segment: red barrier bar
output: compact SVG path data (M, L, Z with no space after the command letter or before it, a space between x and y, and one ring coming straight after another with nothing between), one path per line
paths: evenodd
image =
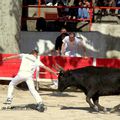
M79 68L92 65L93 61L93 60L92 58L88 58L74 57L69 57L55 56L41 56L40 58L41 60L44 64L52 69L57 72L52 66L53 65L57 64L56 63L60 65L61 66L66 70L72 69ZM47 71L41 68L42 69L39 71L44 72L48 73L46 74L40 74L40 78L54 79L56 78L57 80L56 76L55 76Z
M56 63L62 66L65 70L78 68L90 65L92 65L92 60L93 62L92 58L85 59L80 57L70 57L54 56L41 56L40 59L46 66L50 67L53 71L57 72L53 67L52 65L55 65ZM8 56L14 55L12 54L0 54L0 56L2 56L0 60L0 77L14 77L17 73L19 69L20 65L20 62L22 62L18 59L14 59L3 62L2 61L3 57ZM55 77L57 76L55 76L44 69L42 68L40 68L40 78L53 79L57 78Z
M82 18L78 19L73 19L63 18L59 18L55 19L57 18L54 18L50 19L45 19L48 20L55 20L64 21L62 20L66 21L64 20L69 21L78 21L76 22L83 21L90 21L90 19L86 19ZM25 17L23 18L21 19L23 20L36 20L40 17Z
M120 9L120 7L102 7L101 7L96 6L92 8L96 9Z
M0 67L0 77L14 77L17 73L18 72L21 61L18 59L13 59L3 62L2 61L3 58L9 56L14 55L12 54L0 54L0 56L2 56L0 60L0 64L1 62Z
M112 59L102 58L97 58L96 61L96 66L104 66L116 68L120 68L120 59L116 59L112 58L114 59L110 58Z
M31 7L35 8L33 7L38 8L36 7L43 8L91 8L93 7L88 7L76 6L52 6L40 5L25 5L21 7L26 8Z
M36 7L43 8L87 8L92 9L90 8L95 9L120 9L120 7L108 7L110 6L106 7L104 7L100 6L102 7L98 6L87 7L77 6L53 6L39 5L26 5L21 7L24 7L22 8L27 7L28 8L29 7L33 7L38 8Z
M43 63L54 71L57 72L53 67L52 65L56 65L56 63L63 67L66 70L79 68L87 66L89 66L93 65L93 58L89 58L75 57L70 57L54 56L40 56L40 59ZM18 59L14 59L3 62L2 63L2 59L3 57L12 55L14 54L0 54L0 77L14 77L17 73L19 69L20 65L20 62L22 62ZM101 58L97 58L96 61L96 66L104 66L116 68L120 68L120 59L113 59ZM39 78L50 79L57 79L56 76L55 76L51 73L42 68L40 68L40 71Z

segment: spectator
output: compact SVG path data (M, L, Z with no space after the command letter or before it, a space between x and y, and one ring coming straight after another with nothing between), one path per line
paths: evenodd
M46 0L41 0L41 5L44 5ZM38 0L36 0L37 2L38 4Z
M65 12L65 8L57 8L58 16L60 17L64 17L66 15ZM58 6L65 6L62 0L61 0L58 2Z
M59 4L57 3L61 1L65 6L67 2L67 0L54 0L52 1L54 6L57 6Z
M61 34L56 38L55 45L55 50L57 55L61 55L61 51L62 41L64 37L68 35L67 32L68 31L64 28L63 27L60 31Z
M110 8L111 7L115 7L116 5L116 1L114 0L110 0L109 3ZM114 17L115 13L115 9L110 9L110 11L109 11L111 15L113 15Z
M46 31L46 25L47 27L46 23L47 25L45 18L41 17L37 19L36 24L36 29L39 31Z
M95 5L98 6L104 6L104 0L95 0Z
M78 6L78 0L68 0L68 6L72 6L71 7L71 8L69 8L68 18L71 19L71 18L76 19L77 15L78 17L78 11L77 13L78 9L79 8L75 8L76 7ZM73 9L72 7L74 7Z
M83 18L83 16L82 13L83 15L82 8L83 10L82 6L83 8L83 4L82 0L79 0L78 5L79 5L78 12L78 18Z
M79 8L78 11L78 18L89 18L89 8L86 7L90 7L90 2L89 4L88 0L83 0L83 3L82 0L79 0L79 6L81 7L85 7L83 8Z
M52 6L53 4L53 0L46 0L46 6Z
M82 39L77 39L79 38L75 37L75 33L73 32L72 32L68 34L70 35L68 36L66 36L63 40L62 48L61 49L61 53L62 55L71 56L78 56L78 51L81 47L82 48L84 53L83 53L85 58L86 54L86 50L84 45L82 41Z
M68 0L46 0L46 5L49 6L53 6L51 5L57 6L59 2L61 2L65 5L67 1Z
M116 2L116 6L119 7L120 7L120 0L117 0ZM120 17L120 9L118 9L118 17Z
M96 2L97 6L104 7L110 6L109 5L109 1L107 0L96 0ZM102 9L98 11L98 14L101 15L107 15L108 13L106 9Z

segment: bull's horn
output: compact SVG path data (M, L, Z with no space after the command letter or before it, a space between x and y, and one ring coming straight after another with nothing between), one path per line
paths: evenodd
M58 64L56 62L57 67L61 70L65 71L63 67L62 67Z

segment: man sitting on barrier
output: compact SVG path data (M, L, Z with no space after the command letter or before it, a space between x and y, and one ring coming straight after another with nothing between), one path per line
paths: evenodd
M73 32L72 32L68 34L70 35L68 36L66 36L63 40L63 42L61 50L61 53L63 56L65 56L63 55L72 57L76 56L80 56L82 55L78 54L80 48L84 49L83 50L84 57L86 57L86 49L82 41L82 39L77 39L79 38L75 37L75 33Z

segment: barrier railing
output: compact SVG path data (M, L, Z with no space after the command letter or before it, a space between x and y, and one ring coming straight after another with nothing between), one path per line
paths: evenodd
M42 8L46 8L53 9L51 8L55 9L59 9L60 7L60 9L67 8L84 8L86 7L74 6L52 6L40 5L40 3L37 5L26 5L21 7L29 9L27 8L37 8L38 9L37 12L37 16L35 17L36 16L32 17L34 16L30 17L28 16L24 16L23 15L22 20L26 21L24 20L36 20L41 17L41 10ZM45 18L45 20L54 20L65 21L69 21L67 22L71 21L76 22L87 21L89 24L89 31L91 31L92 22L93 8L91 7L87 7L88 10L89 8L88 15L89 13L89 18L82 18L68 19L68 17L64 17L66 16L62 17L58 16L58 14L56 11L57 18L55 17Z
M100 7L97 6L93 7L93 10L120 10L120 7ZM95 13L94 12L94 14L95 14ZM116 15L117 15L117 14L116 13Z
M89 18L85 19L86 18L69 19L66 17L67 18L62 18L57 15L57 19L56 17L51 17L47 18L47 17L44 19L48 20L52 20L67 21L73 21L74 22L85 21L89 22L89 31L91 31L93 16L98 14L95 13L95 10L106 10L104 9L109 10L120 10L120 7L104 7L100 6L102 7L96 6L92 6L91 4L91 7L86 7L89 8ZM56 9L61 8L59 9L70 8L82 8L84 7L76 6L51 6L41 5L40 0L38 0L38 5L26 5L21 7L26 8L37 8L38 9L37 12L37 17L31 17L27 16L22 18L24 20L37 20L40 16L41 18L41 9L44 8L51 8L49 9L53 8ZM115 15L117 15L116 13Z
M103 7L95 6L92 8L97 9L117 9L115 10L120 9L120 7Z
M70 57L54 56L40 56L40 59L43 63L54 71L57 72L52 65L56 65L56 63L63 67L66 70L79 68L87 66L92 66L90 65L97 66L105 66L109 67L120 68L120 59L115 59L99 58L90 58L74 57ZM10 60L3 62L2 63L2 59L6 56L9 56L13 54L1 54L2 58L1 56L0 63L1 63L0 66L0 80L11 80L17 73L19 69L20 63L21 61L17 59ZM56 79L58 78L51 73L42 68L40 68L39 79ZM35 79L36 77L36 72L34 75Z

